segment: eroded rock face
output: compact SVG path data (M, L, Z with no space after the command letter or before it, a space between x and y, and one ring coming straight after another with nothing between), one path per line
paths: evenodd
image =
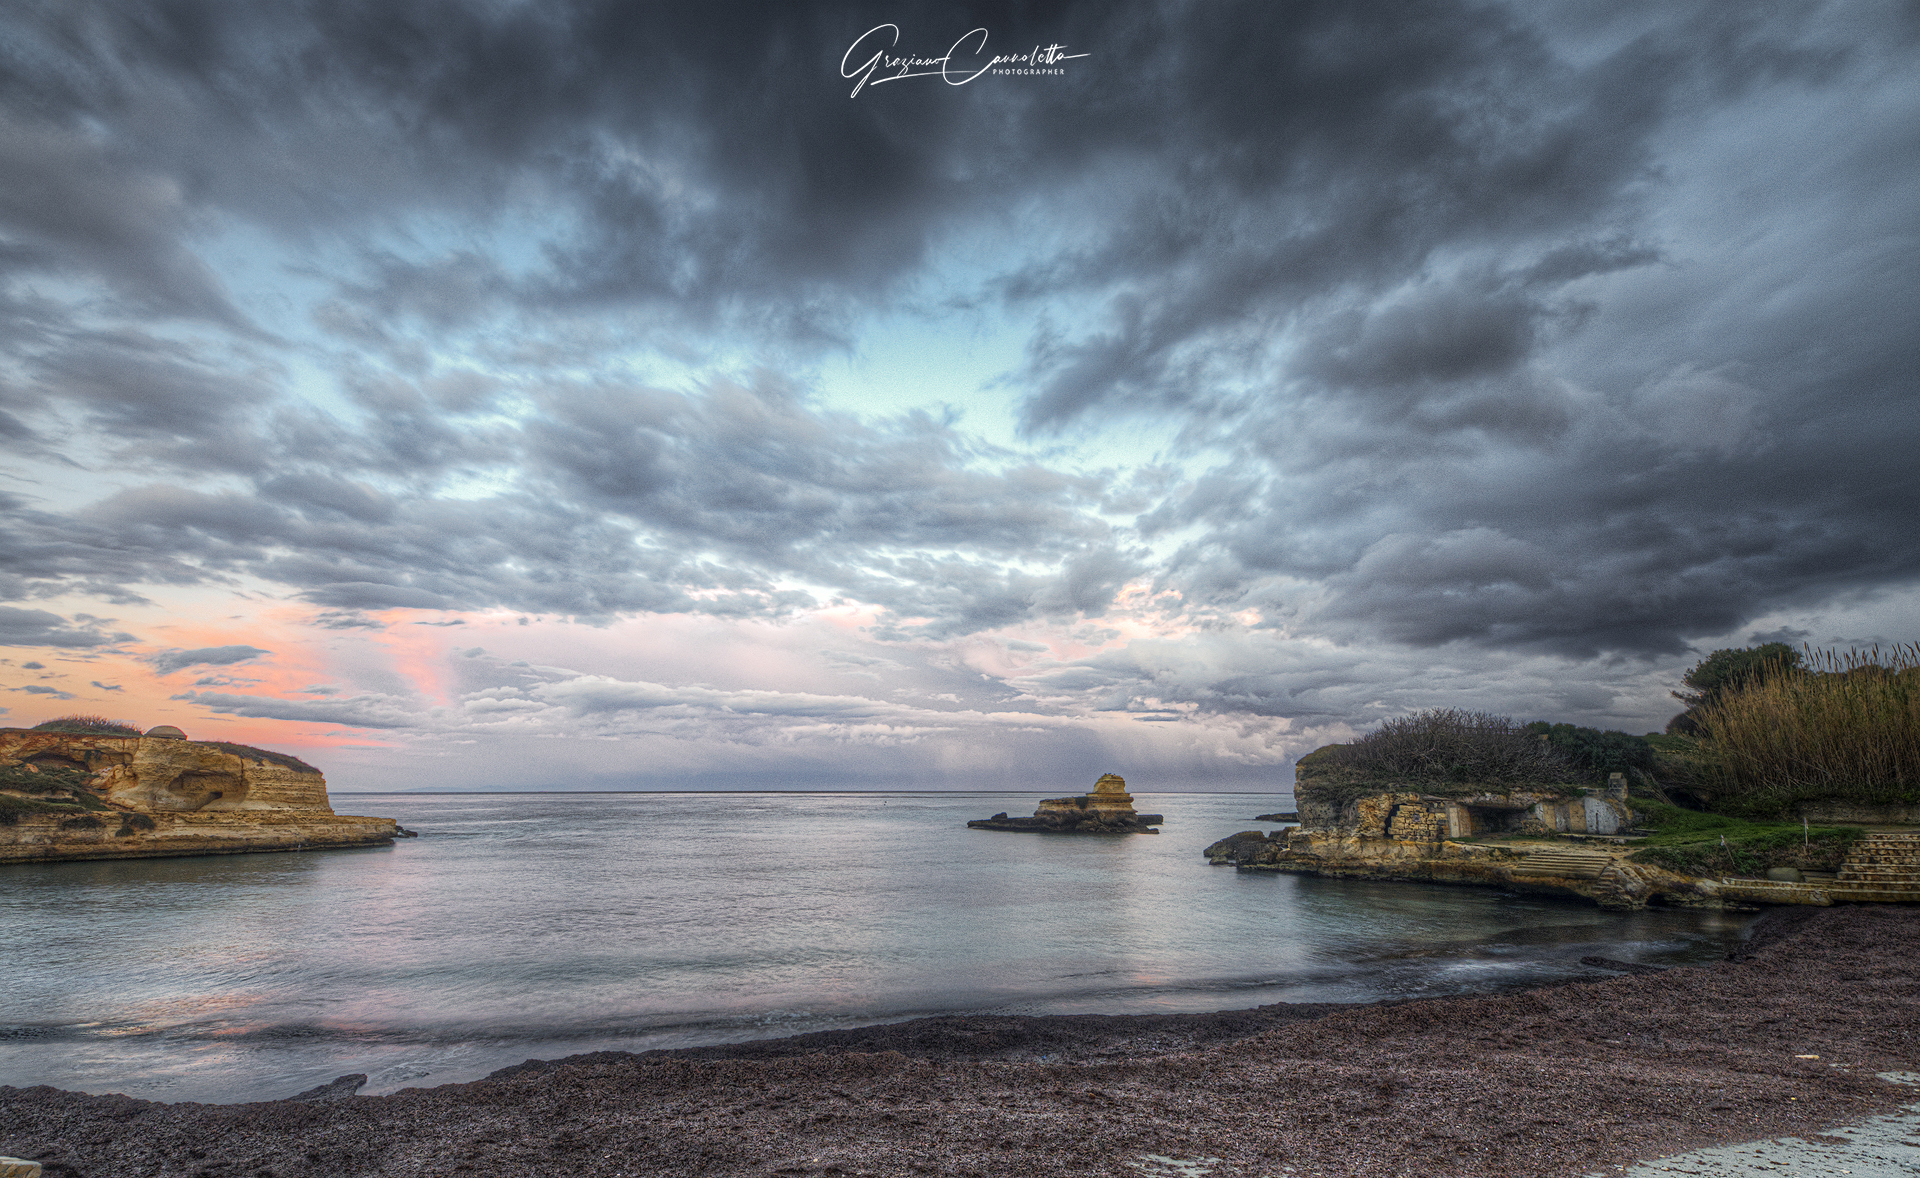
M20 763L78 769L88 774L91 792L109 803L144 812L188 812L204 810L315 810L331 813L324 778L317 770L288 763L294 759L262 752L251 755L230 751L215 743L165 736L92 736L0 728L0 765Z
M1409 782L1366 779L1328 755L1338 746L1327 746L1297 762L1295 791L1299 820L1307 833L1431 842L1487 834L1538 834L1614 835L1631 826L1634 815L1626 799L1625 780L1602 791L1571 786L1451 785L1412 790Z
M13 771L0 794L25 802L0 810L0 862L81 858L109 858L356 845L391 840L398 829L392 820L335 815L330 805L324 778L317 770L283 754L186 738L161 729L144 736L84 735L0 728L0 771Z
M1090 794L1043 800L1032 818L1011 818L1004 812L987 819L969 821L968 827L978 829L1051 833L1094 833L1103 834L1158 833L1150 827L1165 822L1162 815L1136 813L1123 778L1113 773L1101 776Z
M1625 861L1625 850L1586 850L1562 871L1559 859L1546 857L1559 835L1610 836L1630 827L1634 816L1625 799L1624 780L1602 793L1572 787L1444 786L1444 795L1410 789L1408 782L1364 779L1324 749L1301 759L1296 768L1295 794L1301 827L1277 832L1243 831L1210 845L1204 853L1214 864L1346 878L1482 884L1515 890L1572 893L1612 908L1639 908L1657 893L1676 903L1706 903L1713 898L1680 877ZM1478 835L1522 836L1507 847L1460 842Z

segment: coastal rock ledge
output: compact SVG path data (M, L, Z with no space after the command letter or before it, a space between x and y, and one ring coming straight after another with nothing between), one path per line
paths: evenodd
M169 725L141 735L94 735L11 728L0 729L0 863L175 856L346 847L390 843L400 831L394 819L340 815L332 811L323 774L295 757L236 744L190 740Z
M1295 771L1299 826L1272 832L1245 830L1215 842L1202 852L1212 864L1246 870L1361 880L1490 886L1504 891L1580 897L1607 909L1629 911L1649 906L1751 909L1757 905L1828 906L1857 903L1920 903L1920 830L1871 828L1852 843L1836 873L1807 876L1797 869L1769 871L1767 878L1707 878L1685 874L1634 858L1635 818L1624 773L1612 773L1604 789L1566 785L1516 786L1493 783L1417 783L1367 778L1337 760L1338 746L1326 746L1298 760ZM1413 783L1445 793L1405 788Z
M986 819L968 821L968 827L976 829L1049 833L1104 834L1159 833L1151 827L1164 823L1164 816L1157 814L1140 814L1135 811L1123 777L1108 772L1099 778L1090 794L1043 800L1032 818L1010 818L1005 811Z

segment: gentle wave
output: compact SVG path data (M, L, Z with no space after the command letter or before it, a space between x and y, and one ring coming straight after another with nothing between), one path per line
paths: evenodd
M1738 938L1742 922L1714 912L1608 914L1585 904L1509 896L1487 890L1308 879L1210 868L1199 851L1222 834L1260 826L1250 815L1291 807L1285 796L1137 794L1145 809L1168 814L1167 832L1152 838L1067 838L968 831L967 818L1031 809L1040 794L549 794L353 797L347 809L396 817L424 836L379 850L13 866L0 899L0 955L11 964L0 1006L0 1081L179 1099L246 1100L365 1070L375 1093L418 1081L467 1080L535 1055L721 1043L948 1013L1151 1013L1242 1008L1279 1001L1368 1001L1494 990L1585 974L1582 954L1670 963L1716 958Z

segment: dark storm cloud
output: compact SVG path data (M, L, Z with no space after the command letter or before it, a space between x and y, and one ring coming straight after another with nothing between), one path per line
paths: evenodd
M386 695L367 695L338 700L328 699L309 701L286 700L273 697L206 692L186 692L168 698L192 703L214 712L249 717L335 724L350 728L391 729L418 726L427 718L415 701Z
M98 566L83 568L88 545L67 543L68 575L163 577L255 575L298 588L306 599L330 609L315 623L336 629L378 626L363 611L398 608L467 609L500 606L593 619L633 612L705 612L723 616L779 614L815 600L781 577L878 603L935 634L1098 611L1142 564L1094 512L1107 488L1100 478L1064 474L981 450L948 425L919 414L880 424L822 411L770 377L751 387L721 382L698 394L602 386L554 388L515 429L470 431L447 419L410 466L376 438L329 430L302 430L295 446L260 452L265 473L246 490L216 493L160 484L109 496L82 517ZM25 555L52 550L59 521L22 514L23 531L21 579L39 574ZM441 482L484 474L505 488L478 499L438 493ZM414 483L406 496L374 488L366 479L391 481L398 468ZM382 404L409 400L391 389Z
M1688 635L1724 633L1761 608L1814 603L1846 587L1913 583L1920 549L1894 521L1920 510L1912 483L1893 474L1916 442L1916 331L1885 313L1916 298L1914 169L1883 166L1913 156L1912 29L1880 24L1891 10L1859 5L1825 29L1800 10L1684 16L1579 69L1540 59L1549 41L1515 30L1500 53L1456 55L1473 22L1439 32L1421 67L1461 68L1436 91L1430 73L1359 69L1360 87L1324 126L1352 130L1340 161L1319 166L1310 139L1275 153L1290 166L1240 200L1187 202L1213 211L1211 239L1181 218L1118 221L1130 235L1066 268L1038 269L1020 293L1045 293L1076 281L1117 292L1103 327L1043 338L1032 354L1030 421L1053 427L1094 406L1178 412L1191 437L1235 449L1238 461L1190 484L1141 522L1150 531L1202 528L1162 579L1195 603L1254 605L1346 635L1433 645L1459 640L1590 655L1600 650L1681 651ZM1502 96L1515 121L1490 120L1460 98ZM1232 152L1183 155L1202 173L1241 166ZM1274 578L1311 580L1313 591L1288 594ZM1395 52L1391 35L1353 57ZM1259 226L1233 219L1257 208L1270 213Z
M148 657L146 661L161 674L168 674L195 665L228 666L247 661L272 652L248 645L228 645L190 650L171 650Z
M962 631L1038 617L1098 611L1139 564L1111 546L1111 528L1091 513L1105 487L1102 481L1020 463L985 472L971 463L980 456L952 427L919 414L879 426L814 409L770 377L750 387L720 383L698 397L647 390L569 390L548 400L548 412L530 422L527 441L534 470L550 473L570 499L717 553L742 567L775 570L889 606L901 614L945 617ZM1054 566L1047 574L1024 574L1004 567L1011 558Z
M164 315L206 318L232 326L245 326L212 272L181 241L193 211L177 178L113 158L110 148L58 122L27 121L16 107L12 118L0 113L0 171L11 178L0 190L0 220L13 234L6 270L81 272L106 277L120 294L144 308Z
M181 238L191 213L218 206L290 234L436 209L482 212L536 193L568 227L547 243L550 264L506 292L486 258L418 265L370 252L375 283L356 292L387 315L410 314L445 328L507 295L549 303L646 302L700 319L730 307L807 331L849 293L889 285L921 261L940 212L960 209L986 187L986 176L964 184L957 149L970 135L971 96L938 85L861 104L848 102L834 64L853 36L884 19L936 36L958 36L960 14L942 5L829 6L782 4L636 6L614 0L498 10L440 1L342 3L295 11L211 1L169 5L46 5L20 19L3 94L22 126L13 154L36 175L0 212L38 247L34 262L101 274L128 291L168 293L183 310L224 314L209 278L189 272ZM997 24L1012 39L1060 17L1022 5L989 5L963 18Z
M112 336L77 339L65 349L40 356L36 369L37 385L50 395L86 411L94 428L113 438L140 436L189 439L188 448L174 451L175 460L201 461L210 466L249 466L248 456L260 452L257 441L237 438L232 423L273 399L274 388L263 381L220 371L195 358L190 347L130 332Z
M94 439L60 452L92 470L109 454L154 483L72 514L15 501L0 546L0 599L72 590L137 601L133 585L262 577L327 608L319 626L375 626L364 611L489 607L592 618L649 610L773 616L827 594L882 605L896 634L944 635L1097 613L1143 572L1196 618L1234 610L1337 637L1594 653L1671 652L1768 611L1920 577L1916 487L1920 178L1913 11L1874 3L1620 7L1406 4L984 5L483 6L426 0L279 8L209 2L16 8L0 43L0 166L22 179L0 196L7 434L43 450L78 422ZM981 449L935 418L858 419L826 412L772 376L664 392L631 378L619 361L636 340L694 358L739 337L803 356L847 343L863 311L953 295L925 289L943 248L1000 241L988 277L949 301L1035 319L1020 389L1029 430L1063 436L1122 414L1178 440L1176 458L1216 470L1140 484L1067 475ZM202 258L204 241L235 225L309 256L341 403L328 413L279 403L293 378ZM1092 54L1061 78L888 85L849 99L836 63L852 37L884 20L933 52L978 25L1009 50L1060 40ZM106 300L49 297L60 281L101 284ZM1178 536L1183 547L1160 562L1138 540ZM491 372L449 371L463 347Z
M104 630L107 621L82 615L70 621L49 611L0 607L0 645L56 647L74 649L87 649L112 645L133 640L131 635ZM27 663L28 668L38 667L36 663Z
M1372 301L1461 257L1487 268L1475 291L1422 299L1453 304L1381 324L1377 344L1350 356L1343 375L1399 381L1415 374L1442 379L1509 368L1524 354L1535 300L1576 279L1654 260L1658 250L1633 235L1644 227L1639 200L1662 166L1656 141L1679 112L1726 102L1759 85L1817 84L1834 76L1854 52L1855 26L1820 38L1824 9L1782 7L1767 11L1679 8L1618 49L1580 66L1555 53L1552 38L1521 11L1444 4L1191 6L1172 27L1142 20L1113 51L1133 65L1123 85L1099 91L1104 125L1096 130L1037 114L1034 125L1063 139L1091 132L1107 151L1134 156L1112 216L1097 219L1079 251L1034 263L1011 289L1029 298L1081 287L1111 296L1105 326L1047 342L1033 353L1030 422L1053 427L1097 406L1193 405L1192 375L1210 371L1208 352L1247 350L1247 331L1270 337L1302 317L1326 316L1325 332L1351 335L1340 301ZM1341 340L1319 341L1309 323L1308 350L1341 350Z

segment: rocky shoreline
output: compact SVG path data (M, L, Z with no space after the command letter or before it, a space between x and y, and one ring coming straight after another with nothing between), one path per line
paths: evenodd
M0 1153L43 1160L50 1178L156 1174L334 1178L544 1172L607 1175L1140 1175L1144 1158L1208 1159L1214 1178L1313 1172L1326 1178L1521 1173L1549 1178L1590 1173L1700 1145L1806 1134L1913 1102L1917 1092L1876 1078L1920 1060L1920 975L1913 967L1920 911L1909 907L1778 908L1757 920L1748 946L1725 962L1498 995L1351 1007L1274 1007L1206 1015L931 1019L779 1040L636 1055L605 1053L510 1067L483 1081L367 1097L225 1106L160 1103L39 1088L0 1088Z
M1341 758L1345 746L1326 746L1300 759L1294 768L1297 811L1262 814L1254 820L1299 823L1278 831L1244 830L1212 843L1202 853L1214 866L1360 880L1495 887L1506 891L1578 897L1610 910L1630 911L1654 905L1752 911L1763 905L1830 906L1847 903L1920 903L1920 827L1886 825L1890 814L1849 811L1846 819L1868 825L1837 862L1768 871L1766 878L1710 877L1682 873L1633 853L1639 831L1625 773L1613 772L1604 787L1417 782L1370 777ZM1445 792L1421 792L1420 785Z

